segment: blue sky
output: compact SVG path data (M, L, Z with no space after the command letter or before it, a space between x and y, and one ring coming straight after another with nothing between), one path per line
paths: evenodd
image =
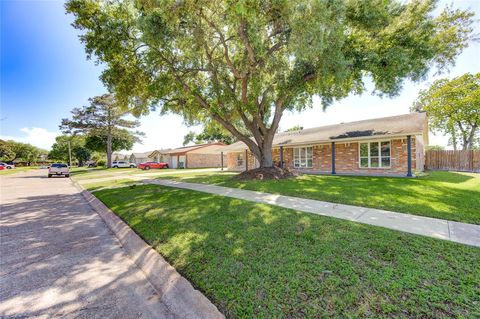
M78 33L70 25L73 17L65 15L62 1L16 1L4 0L0 2L1 18L1 89L0 138L27 142L48 149L58 133L58 125L62 117L68 117L71 108L86 104L88 98L106 92L98 78L102 67L94 65L93 61L87 61L83 46L78 39ZM336 103L323 112L318 102L313 109L300 113L286 113L281 123L281 130L299 124L305 128L378 117L407 113L419 90L427 87L436 77L432 74L426 81L418 84L407 83L399 96L393 99L382 98L371 96L368 92L360 96L352 96ZM147 151L160 148L181 146L185 134L190 130L199 131L198 127L190 128L186 127L179 116L172 115L160 116L156 112L140 119L142 124L140 129L146 133L143 143L134 145L134 151ZM468 72L480 72L480 43L471 44L458 59L456 65L449 73L441 76L450 78ZM475 12L477 20L480 16L480 1L455 1L454 7L469 8ZM430 135L431 144L439 144L446 145L446 137ZM477 22L476 32L480 34L480 29ZM441 1L440 8L448 2Z

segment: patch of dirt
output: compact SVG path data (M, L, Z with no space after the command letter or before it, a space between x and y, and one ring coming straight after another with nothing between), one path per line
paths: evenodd
M234 177L235 179L244 181L251 180L277 180L295 177L298 175L287 169L283 169L279 167L268 167L266 168L258 168L242 172Z

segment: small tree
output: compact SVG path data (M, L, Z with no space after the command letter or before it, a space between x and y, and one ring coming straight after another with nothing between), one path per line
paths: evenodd
M301 111L311 106L313 96L318 95L325 106L352 93L363 93L366 77L375 84L375 93L393 96L399 92L405 79L422 80L433 64L441 70L450 64L466 45L471 33L472 13L448 8L435 17L432 13L437 1L429 0L408 2L396 0L374 1L214 1L192 0L179 1L123 0L113 1L69 0L66 4L66 11L75 15L74 27L85 32L80 37L85 44L88 57L96 56L105 66L102 79L109 89L114 91L121 104L133 106L136 114L148 113L151 106L160 106L164 112L168 111L183 115L187 122L215 120L250 149L262 167L272 167L272 140L285 110ZM243 133L238 123L248 131Z
M480 73L474 74L468 73L450 80L444 79L435 81L429 89L421 91L418 98L414 103L412 109L418 111L426 111L428 115L430 129L434 132L439 131L450 136L450 142L456 150L459 138L460 139L464 150L474 148L475 139L478 134L480 125Z
M134 121L123 119L129 112L119 107L113 95L109 94L106 94L89 99L90 104L81 108L74 108L72 111L72 119L63 119L60 128L64 131L70 131L75 133L80 132L92 136L104 136L106 139L107 166L111 168L113 147L112 144L115 137L126 132L133 137L140 132L132 132L125 129L137 128L140 125L138 121Z
M85 162L89 160L91 156L91 154L90 150L85 147L79 146L77 146L72 148L72 152L74 156L77 160L78 162L78 166L83 166Z
M55 142L52 146L51 150L48 154L48 158L52 160L59 160L65 162L69 162L71 149L79 147L83 147L85 143L85 138L81 135L72 136L68 135L60 135L55 138Z
M10 161L14 159L16 155L11 145L8 141L0 140L0 160L3 161Z
M124 150L129 150L133 147L134 143L140 141L138 137L127 130L123 129L118 129L112 139L111 148L113 152ZM88 135L86 138L85 145L89 150L99 152L104 152L107 147L108 137L105 135L95 134L97 135Z
M5 147L8 151L10 155L8 161L14 161L20 159L25 160L29 164L36 161L40 155L48 153L46 151L27 143L23 143L10 140L5 142Z

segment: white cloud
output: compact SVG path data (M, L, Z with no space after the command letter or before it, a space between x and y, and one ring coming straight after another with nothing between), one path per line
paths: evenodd
M0 138L4 140L12 140L24 143L28 143L46 150L50 150L52 145L55 141L55 137L60 134L57 132L48 131L46 128L32 127L25 127L20 129L21 132L25 134L22 136L0 135Z

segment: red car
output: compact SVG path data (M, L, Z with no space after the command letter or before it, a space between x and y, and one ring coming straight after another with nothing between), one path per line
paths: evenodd
M143 170L156 169L158 169L169 168L168 163L160 162L143 162L145 163L140 163L137 167Z

